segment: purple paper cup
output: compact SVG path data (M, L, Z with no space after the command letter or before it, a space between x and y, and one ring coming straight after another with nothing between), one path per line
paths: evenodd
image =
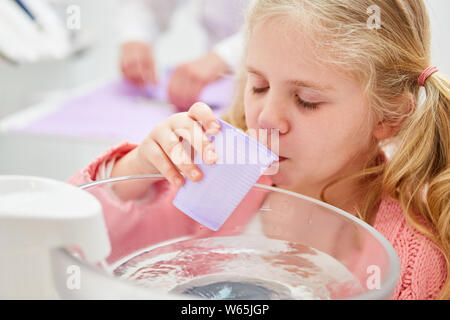
M255 139L224 121L219 119L221 126L220 132L213 136L207 135L214 146L218 157L216 164L208 165L203 162L199 154L194 155L194 163L203 171L203 178L198 182L193 182L187 179L176 195L173 201L174 206L196 221L210 229L216 231L221 227L265 171L274 161L278 161L278 156Z

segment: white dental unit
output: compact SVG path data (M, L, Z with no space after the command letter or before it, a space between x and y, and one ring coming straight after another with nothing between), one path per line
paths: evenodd
M100 262L107 257L110 251L110 245L102 214L100 203L91 195L73 186L45 178L36 178L16 176L0 176L0 264L1 268L0 277L0 299L28 299L57 298L50 265L50 255L52 251L61 248L75 246L81 249L87 261L94 263Z

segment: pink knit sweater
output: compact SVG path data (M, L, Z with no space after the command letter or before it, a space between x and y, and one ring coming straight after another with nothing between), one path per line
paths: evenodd
M132 252L171 238L183 236L198 231L198 224L180 212L170 204L177 190L165 180L156 183L144 201L137 201L124 203L101 190L91 191L103 199L102 204L106 223L111 241L112 251L108 261L113 262ZM401 275L392 297L394 299L435 299L445 282L447 270L444 256L433 243L407 224L400 204L389 197L383 197L373 227L390 241L399 256L401 265ZM94 181L100 165L109 159L123 155L134 149L136 145L125 143L107 151L71 178L68 183L79 185ZM234 215L225 223L233 223L232 219L249 219L243 211ZM180 221L177 225L171 224L170 231L163 227L155 230L155 225L162 226L173 220ZM268 180L262 177L258 183L268 184ZM203 229L204 235L211 231Z

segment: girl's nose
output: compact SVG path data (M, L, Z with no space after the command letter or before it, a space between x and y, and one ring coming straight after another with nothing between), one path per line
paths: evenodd
M290 127L288 119L286 115L286 110L284 110L282 101L277 101L269 96L260 113L258 118L258 122L259 128L266 129L272 129L279 130L279 134L283 135L288 133Z

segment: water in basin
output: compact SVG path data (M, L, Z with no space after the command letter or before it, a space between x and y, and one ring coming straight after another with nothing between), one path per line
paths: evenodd
M139 286L155 290L190 295L207 299L259 300L286 299L332 299L337 296L342 296L342 290L352 295L360 293L364 290L359 282L342 264L332 257L316 249L296 243L266 238L261 236L230 236L187 240L153 248L136 255L115 269L114 275L132 281Z

